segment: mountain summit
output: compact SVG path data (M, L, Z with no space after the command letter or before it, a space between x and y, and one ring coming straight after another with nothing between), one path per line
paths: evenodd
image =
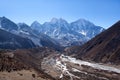
M10 20L5 17L0 17L0 28L7 30L7 31L11 31L18 30L18 26Z
M94 25L94 24L84 19L80 19L74 22L70 23L69 23L65 20L61 18L60 19L54 18L49 22L46 22L42 25L39 24L34 22L35 23L32 23L31 27L36 30L38 30L38 31L47 35L53 38L59 42L60 42L61 45L67 47L65 46L77 45L75 44L80 45L84 43L92 38L104 30L102 27Z

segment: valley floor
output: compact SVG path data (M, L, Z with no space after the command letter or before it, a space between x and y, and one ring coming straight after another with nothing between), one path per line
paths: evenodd
M77 60L74 58L72 58L68 56L60 55L55 55L57 56L52 57L54 56L50 57L50 56L46 58L45 57L42 63L42 69L48 74L57 79L64 80L120 80L120 68L113 67L111 66L112 67L105 65L96 63L86 62L88 61Z

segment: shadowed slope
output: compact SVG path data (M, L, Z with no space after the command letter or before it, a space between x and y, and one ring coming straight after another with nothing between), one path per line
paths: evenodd
M120 65L120 21L118 21L118 22L108 29L100 34L96 36L96 37L89 41L81 47L74 48L72 51L76 51L75 57L80 59L91 60L98 62L113 62L118 64L119 63Z

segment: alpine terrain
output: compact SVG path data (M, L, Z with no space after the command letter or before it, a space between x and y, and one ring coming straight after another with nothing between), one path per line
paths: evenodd
M24 23L20 23L16 24L10 20L5 17L0 17L0 29L4 30L13 34L21 37L26 38L32 41L36 47L39 47L44 46L52 48L57 50L61 50L61 47L59 43L55 40L49 37L49 36L42 33L39 33L39 32L32 29L28 25ZM8 37L7 34L6 37ZM11 48L10 46L9 48ZM11 37L12 39L12 36Z
M120 35L119 37L120 29L120 21L119 21L106 30L103 28L99 26L97 26L90 22L86 20L82 19L80 19L74 22L69 23L66 21L62 19L58 19L54 18L49 22L45 22L44 24L40 24L40 23L36 21L30 26L24 23L19 23L17 24L10 20L5 17L0 17L0 80L120 80Z
M83 44L98 34L103 31L104 31L104 28L103 28L99 26L97 26L90 22L86 20L82 19L80 19L74 22L69 23L65 20L60 18L61 19L53 18L50 22L46 22L43 24L41 24L36 21L32 23L31 28L45 34L58 41L61 45L65 47L75 45L81 45Z

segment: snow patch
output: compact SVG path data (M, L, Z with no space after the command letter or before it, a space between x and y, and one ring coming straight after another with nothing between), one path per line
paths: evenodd
M78 32L84 35L85 36L88 34L83 30L80 32Z
M63 74L62 75L61 73L60 78L63 78Z
M75 68L73 68L71 69L75 72L78 72L86 74L87 74L89 73L85 72L79 70Z
M20 30L21 33L28 35L30 35L29 32L27 32Z
M86 65L94 68L97 69L105 70L113 72L120 73L120 69L117 69L117 68L104 65L103 65L96 63L92 63L85 61L80 60L76 60L76 59L71 57L62 55L63 56L65 57L63 57L64 59L62 60L66 61L77 64L82 65Z
M73 68L71 69L75 72L81 72L81 71L75 68Z

